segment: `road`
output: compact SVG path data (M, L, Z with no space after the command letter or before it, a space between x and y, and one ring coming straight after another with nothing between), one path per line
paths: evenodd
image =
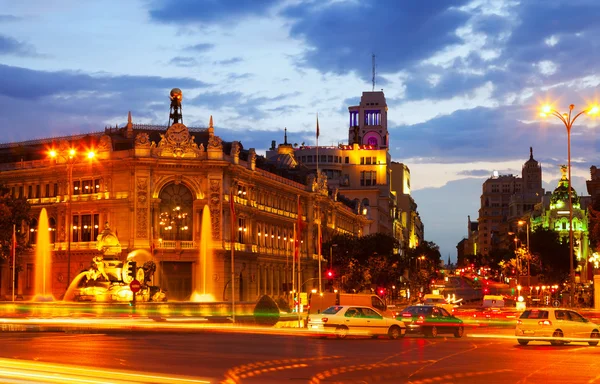
M0 382L33 382L27 377L12 373L12 381L4 381L10 362L14 362L16 371L28 374L33 368L25 362L34 362L33 367L42 363L63 364L87 368L75 373L69 382L83 382L82 377L94 378L87 383L125 382L270 383L477 383L600 383L600 347L590 347L584 344L558 347L537 343L524 347L518 345L508 329L490 329L469 332L462 340L451 337L424 338L410 335L400 340L357 338L345 340L315 338L298 330L273 333L266 331L259 334L248 332L208 330L187 333L121 332L106 334L34 333L5 332L0 334ZM49 365L34 372L46 372L44 377L52 377L47 371L67 374L72 371L62 366ZM124 372L138 372L144 376L124 376ZM40 380L44 382L68 382L60 378L53 381ZM171 375L178 375L181 379L170 379Z

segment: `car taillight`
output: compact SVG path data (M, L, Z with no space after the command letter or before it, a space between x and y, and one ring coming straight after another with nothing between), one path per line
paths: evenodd
M419 316L416 322L418 324L423 324L425 320L424 316Z
M307 317L307 323L311 321L311 318L309 317Z
M412 317L412 314L410 313L404 313L403 312L402 317Z
M547 320L542 320L544 321L539 321L538 324L541 325L552 325L551 321Z
M323 319L322 317L322 322L325 323L328 321L328 318L324 317Z

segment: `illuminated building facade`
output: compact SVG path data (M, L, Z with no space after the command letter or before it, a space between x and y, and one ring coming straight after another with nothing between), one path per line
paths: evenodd
M559 233L560 238L565 242L569 242L569 182L567 174L567 167L563 165L560 170L562 174L557 187L552 193L546 193L543 200L530 215L531 225L532 231L540 227L553 230ZM587 261L591 253L589 244L587 207L591 205L591 196L578 196L574 188L571 188L571 194L573 215L572 217L574 244L574 254L577 261L575 266L575 270L579 276L579 282L586 282L592 276L588 276L588 265Z
M537 203L541 202L544 192L542 185L542 169L538 162L533 158L533 151L530 146L530 157L522 168L522 177L511 175L499 175L495 171L492 177L483 182L478 221L477 252L486 258L493 248L510 249L508 233L518 231L518 222L523 216L532 211Z
M423 224L417 211L417 205L410 195L410 170L404 164L392 162L389 152L389 135L387 127L387 104L383 91L363 92L359 106L349 106L348 144L340 144L336 146L301 146L296 148L286 142L276 147L274 141L266 155L268 159L272 159L280 164L300 164L315 173L318 167L320 173L326 175L329 188L333 191L335 196L341 196L354 202L356 211L365 215L371 225L362 234L377 233L385 233L395 237L405 246L414 247L423 240L424 234ZM282 155L288 155L289 159L283 160ZM324 242L328 238L324 234Z
M299 206L306 228L300 237L301 280L304 292L315 286L317 273L316 239L313 235L316 208L323 213L322 222L329 230L359 235L370 223L368 219L329 195L327 186L315 182L314 178L293 180L260 168L266 161L251 148L246 150L239 141L225 142L216 134L211 116L208 128L187 128L179 110L172 105L169 126L134 125L130 113L127 125L87 134L0 145L0 183L8 187L14 196L27 198L32 207L32 214L37 218L42 208L47 209L50 222L52 257L52 291L58 299L65 291L70 279L89 266L96 251L96 238L106 222L119 238L123 250L121 260L132 250L146 249L158 266L152 283L167 290L169 299L186 300L197 287L199 244L204 230L201 226L204 207L211 211L210 240L214 253L213 291L217 300L230 300L229 286L231 273L230 250L234 248L236 301L254 300L264 294L277 298L284 297L292 282L293 237ZM27 299L33 292L34 250L21 258L22 271L18 273L17 293ZM0 266L0 297L10 296L10 267L7 263ZM37 226L35 219L31 226L19 228L19 234L29 233L29 243L34 246ZM235 224L231 225L231 204L235 211ZM88 158L85 154L92 152L96 155ZM58 156L49 157L51 150Z

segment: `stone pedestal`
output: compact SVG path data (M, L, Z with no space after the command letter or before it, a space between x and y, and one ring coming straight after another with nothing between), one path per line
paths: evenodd
M594 275L594 307L596 310L600 310L600 275Z

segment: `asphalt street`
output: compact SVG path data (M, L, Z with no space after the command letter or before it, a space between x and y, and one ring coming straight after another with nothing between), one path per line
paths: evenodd
M65 364L69 367L85 367L82 377L97 379L87 382L171 382L166 378L176 375L187 379L173 382L256 383L479 383L600 383L600 347L590 347L585 344L569 345L557 347L535 342L525 347L517 345L510 329L497 329L473 330L461 339L449 337L426 338L410 335L400 340L357 338L342 340L317 338L299 330L254 333L247 331L206 329L187 333L119 332L105 334L13 332L0 333L0 357L10 359L1 361L0 366L6 367L8 361L18 364L27 362ZM16 382L32 382L13 373L11 377ZM141 374L135 381L131 376L122 376L123 372ZM17 372L28 372L28 366L17 366ZM52 369L62 372L71 372L61 367ZM5 377L4 370L0 368L0 378ZM70 382L79 382L76 374Z

